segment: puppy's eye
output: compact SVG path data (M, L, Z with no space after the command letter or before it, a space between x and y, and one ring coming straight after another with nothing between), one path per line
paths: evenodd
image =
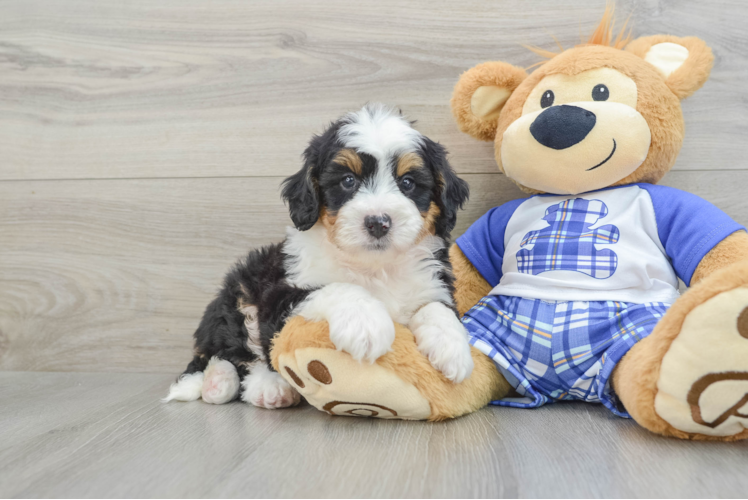
M415 182L411 177L407 176L401 179L400 184L401 187L404 192L408 192L413 190L416 186Z
M546 90L543 94L540 102L541 108L546 108L552 105L554 101L555 97L554 92L550 90Z
M354 176L350 174L346 174L342 179L341 182L341 186L345 189L351 189L355 187L356 185L356 180Z
M592 93L592 97L594 101L604 101L608 100L609 96L609 89L603 84L597 84L593 89Z

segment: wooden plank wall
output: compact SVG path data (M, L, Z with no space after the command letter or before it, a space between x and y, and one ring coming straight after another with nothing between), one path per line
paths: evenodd
M489 208L522 194L496 170L491 146L459 133L448 110L451 90L460 73L479 62L501 59L526 67L539 59L521 44L555 48L554 35L563 46L574 45L598 23L605 1L373 1L353 2L180 0L112 2L93 0L12 0L0 2L0 370L179 372L189 359L191 334L228 265L251 247L281 239L289 219L277 193L280 181L300 167L299 156L311 134L342 113L374 100L399 105L423 133L449 147L452 163L473 188L471 202L459 219L457 235ZM716 54L715 68L707 85L683 105L688 136L676 166L663 183L694 192L718 205L742 223L748 223L748 169L744 150L748 127L748 50L748 4L742 0L646 0L617 2L620 16L631 15L635 35L667 33L706 39Z

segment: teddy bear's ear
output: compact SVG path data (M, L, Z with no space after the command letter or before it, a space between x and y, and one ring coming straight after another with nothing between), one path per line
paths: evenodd
M453 114L461 131L481 140L490 141L494 139L501 110L512 93L523 80L527 77L527 73L522 69L503 62L487 62L478 65L462 74L454 90L451 102Z
M683 99L689 96L702 87L708 78L713 64L713 55L711 50L701 39L694 37L686 37L682 38L666 35L657 35L638 38L627 45L625 50L642 58L657 68L665 80L666 84L678 98Z

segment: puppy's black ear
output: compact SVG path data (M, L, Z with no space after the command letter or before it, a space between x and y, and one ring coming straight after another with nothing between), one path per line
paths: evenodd
M304 166L296 173L283 181L282 197L288 205L291 219L298 230L305 231L313 227L319 218L320 210L320 200L318 182L319 146L320 136L315 136L304 152Z
M448 238L451 231L455 227L458 210L462 208L469 196L469 187L467 183L456 175L447 159L447 152L444 147L428 138L424 138L424 157L426 162L431 168L436 180L438 204L442 215L436 220L436 234Z

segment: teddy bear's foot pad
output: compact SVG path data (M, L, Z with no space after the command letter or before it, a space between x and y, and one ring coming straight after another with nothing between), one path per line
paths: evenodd
M748 429L748 287L740 287L717 295L692 310L685 319L681 331L672 343L663 359L657 384L658 392L655 401L655 410L658 415L675 428L685 432L717 437L725 437L737 435Z
M332 415L421 420L429 418L431 414L431 408L429 403L414 386L400 379L391 371L377 364L360 363L352 359L350 355L333 349L315 348L303 348L295 351L293 355L287 354L279 356L279 371L288 382L306 398L308 402L320 410Z

